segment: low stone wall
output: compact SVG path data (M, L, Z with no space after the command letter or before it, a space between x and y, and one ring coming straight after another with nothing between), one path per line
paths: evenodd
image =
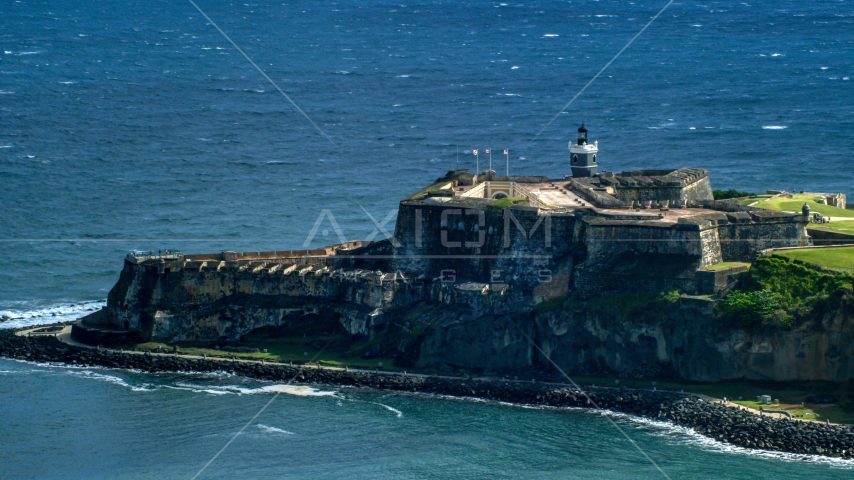
M854 244L854 235L847 234L814 228L807 228L808 233L812 239L814 245L849 245Z
M739 266L731 268L711 271L712 270L700 270L696 272L697 286L697 293L700 295L708 295L717 293L732 281L733 275L748 270L748 266Z

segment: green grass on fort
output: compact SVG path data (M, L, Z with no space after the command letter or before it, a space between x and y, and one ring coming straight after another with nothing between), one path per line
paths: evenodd
M775 255L781 256L789 259L796 260L809 264L817 265L827 269L842 271L854 272L854 246L849 247L827 248L809 248L776 252Z
M809 205L811 212L818 212L825 216L854 218L854 210L841 209L836 207L818 203L819 197L815 195L805 194L795 194L790 198L783 196L778 196L761 201L752 206L758 208L766 209L770 210L800 213L805 202ZM746 202L748 204L753 202Z
M854 221L834 221L829 223L821 224L810 224L808 228L810 229L823 230L839 233L854 235Z
M756 195L758 196L743 199L736 202L737 204L742 206L746 206L763 201L772 197L772 195Z
M703 268L702 270L707 271L721 271L743 266L748 268L751 264L747 262L727 261L729 262L721 262L717 264Z
M213 358L231 358L258 361L262 360L285 363L292 362L296 364L313 363L318 362L322 365L337 367L350 366L356 368L373 369L381 364L383 370L398 370L394 366L394 360L390 358L379 358L365 359L337 348L332 350L319 348L319 342L331 340L317 336L301 338L282 338L266 339L260 338L255 341L241 342L241 346L246 344L259 349L259 353L231 352L221 349L217 349L209 342L179 342L175 343L149 342L136 345L134 350L157 352L159 348L165 353L171 353L176 345L181 355L202 356ZM224 342L221 348L226 347ZM267 348L267 352L262 351Z
M498 208L504 209L518 202L525 201L528 199L522 197L506 197L495 201L490 204L489 203L489 207Z

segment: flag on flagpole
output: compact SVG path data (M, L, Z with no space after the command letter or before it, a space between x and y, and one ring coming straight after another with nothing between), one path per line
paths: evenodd
M490 148L485 148L484 153L486 154L490 154Z
M507 155L509 154L509 150L508 149L504 149L504 154Z
M478 150L476 149L474 149L473 152L474 155L478 155Z

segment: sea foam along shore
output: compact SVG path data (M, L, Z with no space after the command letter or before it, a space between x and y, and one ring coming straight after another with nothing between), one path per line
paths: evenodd
M485 378L470 378L326 368L218 359L185 358L179 355L156 355L113 351L69 345L49 336L17 336L12 328L0 331L0 356L29 361L131 369L147 372L226 372L256 379L303 384L360 387L461 397L473 397L516 404L555 407L599 408L672 423L719 441L745 447L772 451L854 458L854 430L849 426L790 420L764 416L685 393L596 387L581 389L570 385Z

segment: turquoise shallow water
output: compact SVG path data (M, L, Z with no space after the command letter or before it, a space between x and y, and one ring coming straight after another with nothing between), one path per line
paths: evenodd
M600 142L600 164L609 171L696 166L709 168L714 187L759 191L769 188L840 191L850 195L854 88L854 9L850 1L675 3L541 136L535 134L666 2L573 1L497 2L197 2L338 144L327 143L187 2L95 0L86 2L11 1L0 4L0 315L16 317L4 327L71 319L98 308L118 276L122 258L128 250L179 249L193 251L300 249L323 209L333 213L347 239L363 239L375 228L362 206L381 222L402 197L454 167L475 167L471 148L511 149L511 171L559 176L569 172L566 143L582 120ZM654 472L599 415L343 391L344 398L282 395L257 423L295 433L290 435L252 425L212 467L210 475L322 477L656 477ZM3 361L0 377L0 477L190 477L271 394L215 394L168 388L183 383L240 384L240 379L148 376L122 372L90 374ZM621 420L674 478L762 478L851 476L834 466L730 452L682 434ZM336 232L320 230L311 245L339 242ZM401 416L370 401L403 411Z
M5 425L0 445L3 477L136 478L144 477L191 478L277 391L284 392L204 471L204 478L260 477L269 478L663 478L599 412L572 410L542 410L495 403L324 387L287 387L224 375L168 374L150 375L116 370L55 367L1 360L0 371L4 400L0 415ZM854 461L820 461L804 456L762 455L704 440L688 432L619 415L613 418L672 478L729 478L733 479L810 478L843 479L854 475Z

